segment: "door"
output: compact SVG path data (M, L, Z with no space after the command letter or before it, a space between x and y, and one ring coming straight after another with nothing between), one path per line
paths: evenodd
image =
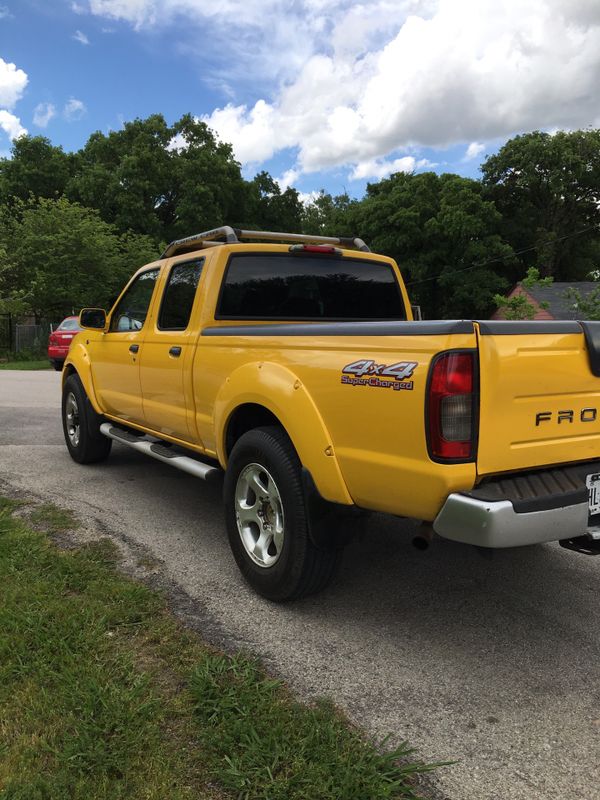
M109 330L96 341L90 343L93 381L96 393L105 412L131 422L143 425L144 421L139 371L142 344L144 340L146 323L160 269L158 266L138 274L120 298L110 317Z
M190 322L202 269L205 259L202 257L174 263L170 267L158 313L153 315L144 339L143 350L140 361L140 376L145 423L148 428L185 441L196 441L195 428L188 425L188 416L193 419L192 374L193 351L198 332Z

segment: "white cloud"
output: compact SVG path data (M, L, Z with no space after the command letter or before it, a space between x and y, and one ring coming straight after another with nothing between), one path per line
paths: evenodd
M0 57L0 105L11 109L21 97L28 83L28 75L22 70L17 68L15 64L6 62Z
M11 13L8 7L1 5L0 6L0 19L5 19L12 18L13 15Z
M410 173L422 168L436 166L427 159L418 159L413 156L404 156L390 161L373 159L356 164L350 176L350 180L356 180L372 178L379 180L388 176L393 173L402 172Z
M77 41L83 45L89 45L90 42L86 34L79 30L76 30L72 37L73 39Z
M27 135L27 130L21 124L19 118L7 111L3 109L0 112L0 126L11 140L16 139L23 135Z
M285 148L298 149L297 170L308 172L343 164L354 164L353 176L376 177L398 168L384 158L395 151L472 142L467 151L473 158L479 143L537 128L577 128L600 123L600 3L596 0L362 0L298 0L292 4L273 0L87 0L91 13L130 23L138 29L173 22L184 14L190 26L201 25L210 40L226 44L231 76L260 76L253 86L260 99L252 104L230 103L202 117L226 141L231 142L241 162L262 162Z
M485 144L477 142L471 142L468 147L463 158L463 161L469 161L474 159L478 157L485 149Z
M63 114L68 121L77 121L83 118L87 112L87 109L84 103L80 100L71 97L64 107Z
M27 134L27 130L22 126L19 118L10 111L22 96L28 83L28 75L22 70L17 68L15 64L6 62L0 57L0 107L0 127L11 140Z
M299 199L301 203L306 206L313 204L319 197L321 193L318 191L314 190L308 193L302 192L298 192Z
M300 176L300 172L294 168L290 168L280 177L275 179L283 193L288 188L293 186Z
M46 128L51 119L56 116L56 107L51 103L48 102L44 103L39 103L34 110L33 122L37 127Z
M234 150L237 158L244 162L261 162L271 157L276 150L285 145L285 135L283 131L277 131L274 127L278 122L276 110L263 100L259 100L252 109L248 110L246 106L234 106L230 104L213 112L210 116L201 117L209 126L215 130L223 141L231 143L235 141Z

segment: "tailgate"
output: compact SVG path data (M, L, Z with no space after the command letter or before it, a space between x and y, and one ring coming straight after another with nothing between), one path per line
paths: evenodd
M600 380L597 363L600 352L600 323L588 322L582 323L561 321L505 322L479 322L478 336L480 356L480 419L477 464L478 474L483 475L600 458Z

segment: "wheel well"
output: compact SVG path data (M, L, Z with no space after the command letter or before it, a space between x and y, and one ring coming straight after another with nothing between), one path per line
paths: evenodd
M72 366L74 365L68 364L64 370L64 380L74 373L76 374L76 369Z
M239 438L245 433L255 428L263 426L275 425L279 427L283 427L278 418L271 412L261 405L248 403L238 407L232 414L228 422L225 437L225 445L226 455L228 456Z

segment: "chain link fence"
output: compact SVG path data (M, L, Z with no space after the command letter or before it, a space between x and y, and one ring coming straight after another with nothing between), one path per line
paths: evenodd
M47 345L50 330L50 326L46 324L21 324L17 323L15 326L15 334L14 338L15 344L14 348L16 353L29 352L42 352Z
M25 318L20 318L8 313L0 313L0 360L13 360L17 357L28 356L45 356L50 332L56 326L46 321L34 322Z

